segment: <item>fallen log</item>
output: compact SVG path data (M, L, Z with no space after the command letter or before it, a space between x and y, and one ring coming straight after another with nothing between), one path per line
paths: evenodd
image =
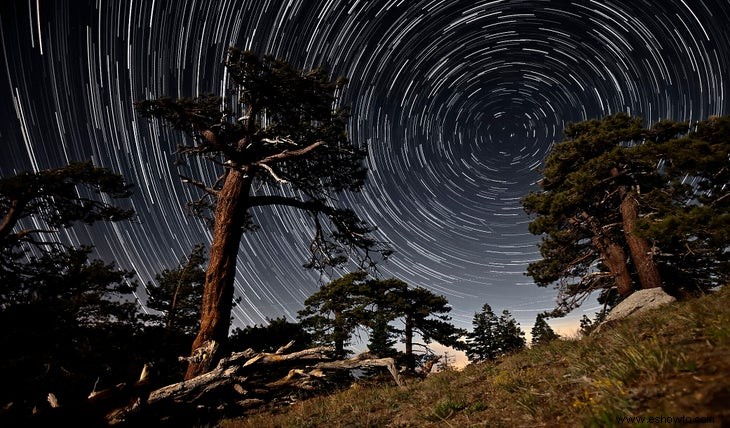
M139 423L142 411L149 418L183 418L182 414L198 411L206 412L213 417L244 412L271 403L290 403L321 389L327 382L327 372L380 367L386 367L399 387L404 385L393 358L378 358L366 353L347 360L329 360L333 347L319 347L288 353L284 353L291 347L292 342L272 353L258 353L250 349L232 354L220 360L214 369L197 377L159 388L150 392L145 396L131 397L131 404L116 410L114 415L122 415ZM206 345L206 352L198 352L195 357L205 359L208 351L215 348L215 343Z
M404 386L393 358L362 358L361 356L357 356L351 359L325 362L321 362L314 365L314 369L328 369L349 370L358 368L379 367L386 367L393 377L397 385L401 387Z
M320 359L326 358L326 354L333 349L329 347L318 347L288 354L266 353L255 354L251 349L241 352L235 353L228 357L221 360L215 369L194 378L163 387L151 392L147 401L149 405L162 400L169 400L193 402L199 399L204 395L212 392L221 387L237 383L244 383L250 377L240 374L251 370L242 370L256 364L268 365L297 360ZM248 359L241 365L236 364L243 359Z

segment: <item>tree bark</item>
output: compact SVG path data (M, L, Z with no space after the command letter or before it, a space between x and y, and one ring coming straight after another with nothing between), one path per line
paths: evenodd
M630 275L626 261L627 259L623 248L619 245L612 242L601 242L603 248L602 253L604 262L608 267L615 280L619 295L623 297L629 295L633 290L633 282ZM598 236L597 240L602 241L606 241Z
M627 258L623 247L617 244L606 237L601 230L595 223L593 218L587 213L583 211L582 216L588 224L593 233L592 242L601 255L603 261L608 268L616 283L617 289L620 296L624 297L631 293L633 289L633 282L626 262Z
M415 370L415 360L413 354L413 321L410 315L406 315L405 320L405 329L404 333L405 349L406 362L408 370L412 371Z
M185 376L186 381L204 373L206 368L215 366L221 353L225 352L229 330L234 291L235 270L239 246L242 235L251 183L251 178L243 171L231 169L217 197L217 202L214 214L215 223L201 307L201 322L198 334L192 346L193 352L206 342L211 340L221 345L215 355L211 356L207 364L190 360Z
M619 208L621 214L623 230L632 259L634 263L641 287L644 289L653 288L662 286L662 281L657 267L651 255L652 253L648 240L636 236L633 231L638 215L638 203L633 192L627 185L622 185L618 187L618 191L621 201ZM611 171L611 175L615 178L620 176L619 169L614 167Z
M634 196L633 192L628 192L624 190L623 198L620 207L624 232L632 259L636 268L639 279L642 289L654 288L662 286L662 280L658 269L652 257L652 250L647 239L636 236L633 232L638 215L638 204Z

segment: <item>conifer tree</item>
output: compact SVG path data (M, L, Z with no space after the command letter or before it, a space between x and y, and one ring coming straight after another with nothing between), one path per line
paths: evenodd
M548 343L559 338L559 337L550 326L546 321L547 315L544 313L537 314L535 323L531 331L532 340L531 341L532 346L534 346Z
M690 127L685 123L662 121L644 129L642 120L621 113L601 119L571 124L565 129L566 139L555 146L547 158L540 192L533 192L522 200L525 210L535 216L529 226L531 232L543 237L540 247L542 259L529 264L527 272L539 286L559 283L560 299L556 315L571 310L592 292L616 290L621 299L638 287L645 288L663 286L668 289L701 290L724 282L728 274L730 215L730 177L727 166L730 143L730 117L713 118Z
M370 329L369 335L368 350L379 357L390 357L396 355L397 351L393 348L396 342L395 336L397 332L395 328L388 323L392 320L389 317L381 313L376 313L372 320L372 326Z
M473 330L467 335L467 343L466 354L470 361L475 362L495 359L499 355L500 351L497 335L497 331L499 320L489 304L485 303L482 308L481 312L475 314L472 322L473 326Z
M410 287L404 282L394 278L380 280L368 279L365 272L360 271L348 274L325 285L305 301L305 308L298 313L303 326L322 344L334 344L336 355L341 356L345 354L345 346L358 328L369 331L373 353L391 353L392 337L400 335L405 348L404 355L407 367L411 370L415 370L415 358L413 350L414 341L417 335L427 344L434 340L444 345L462 348L460 337L466 333L452 325L448 313L452 310L446 298L435 294L424 288ZM398 320L402 322L402 328L394 327L391 323Z
M163 98L138 102L135 106L142 116L162 119L174 128L188 133L193 139L178 148L180 156L198 157L212 162L220 174L217 180L207 183L193 177L184 176L182 180L200 189L203 196L191 205L194 211L212 222L213 234L202 304L200 329L193 345L193 350L212 340L220 344L219 351L207 364L214 367L228 339L237 260L242 234L256 227L252 212L274 206L288 207L299 210L311 216L313 235L310 247L311 257L305 267L321 269L346 263L352 256L359 259L362 267L368 267L377 260L371 257L377 253L386 258L390 251L370 236L373 228L362 221L352 209L334 207L337 194L346 191L359 191L364 185L367 172L364 163L366 148L353 145L346 132L348 113L346 109L335 107L338 95L345 83L344 79L332 80L324 69L297 70L285 62L268 56L261 57L232 48L225 61L231 89L224 99L214 96L175 100ZM186 375L187 379L202 374L206 363L191 361Z
M161 313L161 315L154 315L148 318L170 330L177 330L186 335L191 335L197 333L200 319L200 307L205 276L204 264L205 262L204 249L203 245L196 245L186 259L181 260L179 266L173 269L166 269L156 275L154 283L148 283L147 287L148 297L147 306Z
M390 288L384 307L402 321L403 329L398 331L402 334L405 351L405 356L406 365L409 370L415 370L415 356L413 350L414 340L416 333L427 344L434 340L439 343L459 349L463 349L462 337L466 332L456 327L450 322L451 318L448 314L451 310L447 299L424 288L418 287L409 287L404 283L400 281L402 286Z
M642 206L649 207L648 212L637 221L637 234L647 237L653 242L655 254L667 289L682 292L701 292L715 286L726 284L730 279L730 167L730 115L701 121L691 127L673 122L662 122L656 125L672 128L681 127L684 131L678 137L656 140L632 149L632 156L652 158L657 161L663 185L642 194Z
M133 210L121 206L121 202L131 195L131 186L125 182L123 177L104 168L95 167L89 162L75 162L63 167L42 170L37 172L24 172L16 175L0 178L0 280L8 284L13 283L13 275L22 275L23 265L21 261L24 255L32 250L53 252L64 245L53 239L53 233L79 222L90 224L100 221L118 221L130 219L134 214Z
M98 259L90 259L91 247L83 246L75 248L58 240L57 232L78 223L92 224L98 222L128 220L134 215L133 210L124 207L124 200L131 195L131 187L123 177L104 168L95 167L89 162L74 162L62 167L22 173L0 178L0 323L3 327L0 343L0 369L5 377L0 390L0 403L15 403L16 409L27 410L37 405L44 405L48 392L53 392L68 404L85 399L96 379L101 387L110 386L126 378L125 370L133 365L136 372L142 364L135 349L135 333L141 329L138 320L138 305L133 294L136 288L132 273Z
M0 391L0 401L5 403L14 402L21 410L30 414L31 407L44 405L47 394L52 391L67 405L85 400L96 381L100 388L110 387L126 379L130 368L136 372L143 364L135 338L142 325L138 323L138 305L133 295L136 285L131 272L120 270L112 263L89 259L91 247L71 248L55 247L30 258L23 268L22 274L16 276L13 283L2 283L0 294L0 323L3 327L3 333L0 337L0 369L4 377Z
M645 135L641 120L624 114L618 114L599 120L592 120L568 125L565 130L566 140L555 145L545 162L544 177L540 183L543 191L529 194L523 201L526 212L538 215L529 225L530 233L544 236L540 246L543 259L528 265L528 275L533 277L538 285L546 285L562 279L569 280L562 290L564 299L606 287L615 286L623 297L633 290L632 273L638 275L644 288L661 286L661 281L647 240L636 236L633 226L638 218L637 192L643 192L642 185L656 184L656 164L628 156L627 151L631 146L639 143ZM564 305L569 308L574 303L570 301ZM595 271L596 262L600 262L599 269ZM627 265L630 256L633 263Z
M313 339L301 323L290 322L285 317L279 317L274 319L269 319L266 324L250 326L247 326L242 329L238 328L234 329L231 335L231 346L233 351L242 351L249 348L259 352L268 352L273 353L283 346L288 345L291 341L295 342L288 349L291 351L296 351L308 348L312 345Z
M299 311L298 316L302 325L308 333L312 335L315 342L321 345L333 345L335 356L339 358L346 355L345 347L349 342L352 334L359 328L366 328L370 320L369 313L366 308L371 304L364 290L368 286L366 280L367 274L362 271L356 271L323 285L320 289L305 300L303 309Z
M497 322L496 335L496 340L500 356L518 351L525 347L526 341L524 337L524 333L517 322L513 317L509 311L505 309L502 313Z

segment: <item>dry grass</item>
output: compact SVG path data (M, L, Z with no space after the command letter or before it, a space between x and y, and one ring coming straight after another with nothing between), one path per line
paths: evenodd
M358 387L336 394L300 402L277 413L259 413L240 419L223 421L222 427L444 427L487 426L491 427L578 426L622 426L615 418L625 416L715 416L715 423L702 426L720 426L730 423L730 318L730 286L712 295L686 302L678 303L617 323L598 334L581 340L563 340L527 350L495 362L468 366L461 372L451 371L436 374L423 381L413 381L403 389L392 386Z

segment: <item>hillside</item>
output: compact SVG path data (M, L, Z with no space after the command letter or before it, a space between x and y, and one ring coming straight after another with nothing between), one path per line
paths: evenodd
M691 421L694 426L725 426L730 423L730 318L730 286L711 295L677 303L619 322L595 335L579 340L560 340L504 358L500 361L468 366L464 370L437 373L422 382L413 381L403 389L392 386L357 386L341 393L300 402L277 413L260 413L241 419L223 421L222 426L228 428L257 427L358 427L487 426L491 427L538 426L661 426L684 425ZM631 422L630 417L646 418Z

